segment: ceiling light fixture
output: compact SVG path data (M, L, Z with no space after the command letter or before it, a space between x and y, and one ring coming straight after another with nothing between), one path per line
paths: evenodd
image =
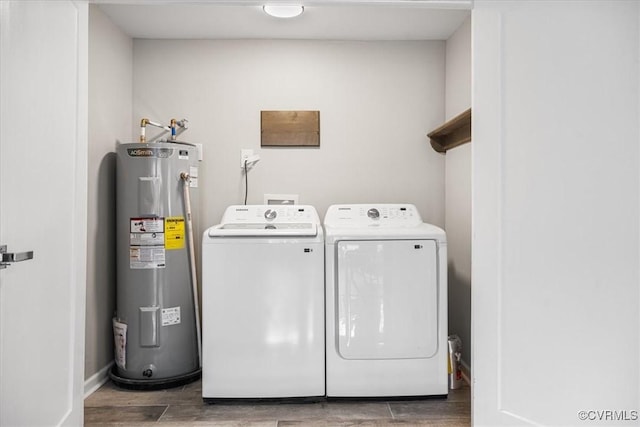
M304 10L304 6L300 5L288 4L268 4L263 6L264 12L271 16L279 18L293 18L298 16L302 14Z

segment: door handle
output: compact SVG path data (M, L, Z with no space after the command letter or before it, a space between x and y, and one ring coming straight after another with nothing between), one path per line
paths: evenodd
M33 259L33 251L29 251L17 253L7 253L7 245L0 245L0 269L5 269L9 265L14 262L19 262L27 260Z

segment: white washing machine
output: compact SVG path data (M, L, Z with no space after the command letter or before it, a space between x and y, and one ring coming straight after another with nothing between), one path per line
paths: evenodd
M447 249L445 232L440 228L423 222L415 206L407 204L335 205L329 208L324 220L326 257L326 390L328 397L410 397L448 395L447 361Z
M325 393L324 308L324 244L322 227L316 211L313 207L300 205L255 205L251 206L230 206L225 212L221 223L204 231L202 247L202 283L203 355L202 392L204 400L238 399L303 398L323 397Z

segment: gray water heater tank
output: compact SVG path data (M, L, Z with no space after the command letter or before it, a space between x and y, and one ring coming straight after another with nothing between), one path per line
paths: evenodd
M115 383L127 387L151 383L171 386L175 382L199 376L200 367L196 308L192 280L187 210L185 203L185 184L193 204L197 197L198 154L195 145L178 142L119 144L117 148L117 207L117 309L113 324L115 347L115 366L111 376ZM186 182L181 176L185 172L192 178Z

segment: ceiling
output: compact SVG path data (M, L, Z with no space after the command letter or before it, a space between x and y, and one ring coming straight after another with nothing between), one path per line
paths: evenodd
M133 38L162 39L312 39L335 40L447 40L470 13L472 0L397 0L393 1L331 0L299 1L306 6L302 16L291 19L272 18L262 11L263 2L252 0L202 0L198 1L140 0L94 0L109 18L127 34ZM280 0L276 3L292 3L292 0Z

